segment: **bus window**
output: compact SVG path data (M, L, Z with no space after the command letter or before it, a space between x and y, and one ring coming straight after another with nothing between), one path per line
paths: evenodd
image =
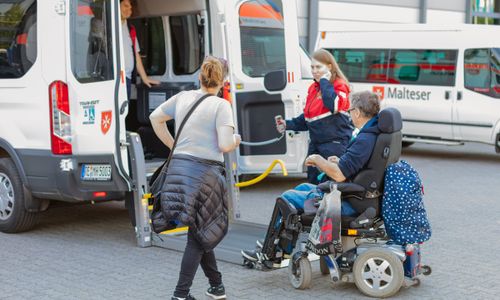
M152 18L147 18L135 19L130 22L136 27L138 41L140 46L140 50L141 56L146 73L150 76L160 76L165 74L166 68L165 41L163 22L161 17L154 17Z
M387 66L388 50L378 49L326 49L334 55L342 71L351 82L387 82Z
M194 15L174 16L170 17L170 22L172 45L173 67L174 74L179 75L185 75L192 74L198 70L201 65L205 54L204 28L200 14Z
M5 4L0 4L0 79L5 78L20 78L29 70L36 60L37 54L37 13L36 8L37 4L35 0L24 0L19 1L9 1Z
M269 71L286 70L285 38L284 31L284 22L282 14L282 4L281 0L253 0L243 3L240 7L239 12L241 43L242 67L245 74L251 77L264 77Z
M464 85L467 89L496 98L500 98L500 48L495 48L491 49L467 49L464 54Z
M70 30L71 34L70 41L71 65L72 71L75 77L79 82L84 83L103 81L114 79L113 57L111 27L112 24L110 0L79 0L77 1L71 1L70 22Z
M454 86L455 81L457 52L456 50L405 50L391 50L391 53L389 62L388 83L397 84L427 85L438 86Z

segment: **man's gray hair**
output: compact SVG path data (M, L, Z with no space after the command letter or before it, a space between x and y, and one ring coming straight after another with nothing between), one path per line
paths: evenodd
M380 102L378 97L375 93L368 91L364 91L351 94L351 109L357 108L365 117L371 118L375 116L379 113L380 109Z

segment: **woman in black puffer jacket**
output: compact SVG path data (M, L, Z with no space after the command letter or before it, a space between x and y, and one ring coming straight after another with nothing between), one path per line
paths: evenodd
M166 179L160 196L163 215L168 220L176 220L189 227L187 243L181 265L179 279L172 299L196 299L188 293L199 264L209 280L210 287L205 294L214 299L222 299L226 297L221 274L218 270L213 250L226 234L228 227L228 195L225 177L223 153L233 151L241 141L240 135L234 134L234 125L230 103L216 96L211 96L204 99L194 111L185 124L180 135L167 171ZM174 141L164 122L175 118L177 128L194 103L206 94L216 95L222 86L225 75L224 66L218 58L207 57L202 65L199 77L201 90L181 92L169 99L154 111L150 117L155 134L171 149Z

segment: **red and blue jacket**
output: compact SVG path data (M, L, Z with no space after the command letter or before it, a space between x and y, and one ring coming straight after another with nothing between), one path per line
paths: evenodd
M315 81L309 88L306 103L303 114L295 118L286 121L286 129L296 131L309 131L311 143L318 144L334 141L338 141L345 144L349 143L352 133L352 128L350 119L346 111L350 108L349 95L350 89L345 81L339 78L332 83L324 78L317 82Z

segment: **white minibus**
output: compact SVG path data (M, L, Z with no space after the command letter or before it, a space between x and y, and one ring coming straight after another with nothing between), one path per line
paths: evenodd
M148 113L179 90L198 87L197 73L203 58L210 54L228 59L231 100L238 131L246 141L258 142L278 137L274 123L275 114L289 118L300 114L305 100L306 86L310 81L309 58L299 45L296 1L268 0L223 1L219 0L138 0L132 22L136 26L143 60L147 73L162 84L147 90L138 82L134 82L132 97L127 99L119 6L119 0L0 0L0 232L20 232L33 227L40 212L47 209L51 200L81 202L131 199L132 183L130 176L127 143L127 130L138 131L143 138L147 158L154 162L157 157L148 122ZM260 173L276 158L282 159L290 172L302 173L307 147L307 133L289 134L277 143L258 147L241 146L236 155L239 173Z
M330 31L320 32L317 42L317 47L327 49L333 53L342 69L352 84L355 91L368 90L376 92L382 100L383 107L392 106L400 110L404 120L403 133L404 146L416 142L436 143L451 145L471 141L494 145L497 152L500 152L500 43L496 37L500 35L500 26L465 25L443 26L392 24L388 25L352 26L348 28L335 28Z

